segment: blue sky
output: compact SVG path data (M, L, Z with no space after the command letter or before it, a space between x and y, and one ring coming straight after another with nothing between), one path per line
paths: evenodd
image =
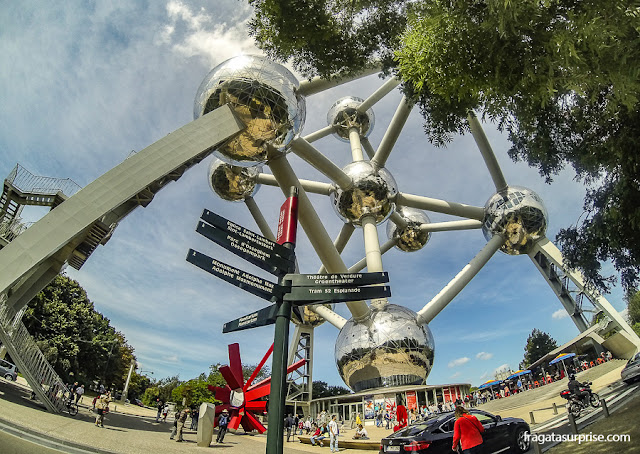
M215 0L204 2L151 2L133 1L93 2L8 2L0 18L0 176L5 177L18 162L35 174L71 179L84 186L122 161L133 150L138 151L192 120L193 102L198 85L212 67L239 53L259 53L245 31L250 10L243 1ZM134 348L142 369L153 371L155 378L178 374L184 380L208 370L209 364L227 362L226 344L239 341L244 363L257 363L272 342L272 327L224 335L221 324L265 306L263 301L212 277L184 261L189 247L256 274L261 272L199 236L194 230L203 207L254 230L258 230L244 205L221 201L207 186L208 159L162 190L147 208L138 208L121 223L106 246L98 248L80 271L68 268L67 273L84 287L97 309L108 317ZM528 257L498 254L430 325L436 344L436 359L427 383L468 382L476 385L490 378L495 370L506 365L516 370L528 335L534 327L550 333L560 344L577 335L577 330ZM413 111L387 164L401 191L480 206L493 194L493 185L471 135L458 137L446 148L434 148L424 136L418 111ZM423 251L407 254L394 249L383 256L384 267L390 273L393 296L390 302L418 310L444 287L486 243L480 230L435 233ZM549 186L525 163L514 164L507 156L508 141L490 125L484 126L508 182L535 190L546 203L550 218L548 237L553 239L559 229L575 224L582 213L583 186L573 181L573 172L565 171ZM326 113L333 102L344 95L366 97L382 83L376 75L308 98L304 136L326 125ZM342 386L332 356L337 329L326 323L316 330L314 379ZM369 140L377 147L401 96L396 91L375 106L376 126ZM274 188L263 186L255 198L274 229L283 195ZM314 144L342 167L350 161L349 146L328 136ZM332 238L342 226L326 197L310 195ZM301 272L315 273L321 264L301 231L297 249ZM357 229L342 256L348 267L364 256L361 230ZM327 180L293 155L290 160L300 178ZM618 287L607 297L619 311L625 307ZM42 211L25 210L27 220L37 220ZM432 221L450 220L447 216L429 212ZM378 233L384 242L387 225L380 225ZM338 306L335 311L348 318L346 307Z

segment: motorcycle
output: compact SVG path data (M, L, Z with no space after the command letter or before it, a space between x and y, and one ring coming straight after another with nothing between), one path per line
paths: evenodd
M559 395L568 401L566 405L567 411L575 417L580 415L581 411L585 410L590 407L596 408L600 406L600 399L598 395L592 392L590 386L593 382L587 382L580 388L580 392L587 393L580 397L578 397L569 390L564 390Z

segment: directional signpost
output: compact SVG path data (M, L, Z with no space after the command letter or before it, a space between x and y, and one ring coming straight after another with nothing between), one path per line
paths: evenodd
M292 310L297 312L301 321L300 307L306 305L382 298L391 296L390 286L382 284L390 282L387 272L323 274L295 274L295 248L297 221L297 189L292 187L290 196L281 207L276 242L268 239L205 209L195 231L247 261L279 278L276 283L231 266L192 249L188 252L186 260L203 270L237 287L274 304L224 324L223 334L267 325L275 324L269 416L270 424L267 433L267 454L281 454L283 450L283 432L286 391L286 376L289 328Z

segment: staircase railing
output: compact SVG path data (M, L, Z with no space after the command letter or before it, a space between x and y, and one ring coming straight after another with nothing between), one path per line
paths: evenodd
M23 193L54 195L60 192L69 197L81 189L79 185L69 178L64 179L34 175L19 164L18 163L5 180Z
M69 391L53 368L46 359L20 319L6 304L0 302L0 340L6 349L31 388L48 410L57 413L63 411L66 406L64 396L68 395Z

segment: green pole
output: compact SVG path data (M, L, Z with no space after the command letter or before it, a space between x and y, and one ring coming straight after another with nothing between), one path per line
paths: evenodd
M289 329L291 319L292 303L281 298L276 303L278 308L276 316L272 365L271 387L269 398L267 439L266 454L282 454L286 396L286 372L288 360L288 351ZM295 238L292 242L284 242L284 246L290 249L295 249ZM290 197L297 197L297 188L291 187ZM295 272L294 262L287 273ZM296 205L295 221L297 225L297 207ZM277 283L282 284L282 276Z

